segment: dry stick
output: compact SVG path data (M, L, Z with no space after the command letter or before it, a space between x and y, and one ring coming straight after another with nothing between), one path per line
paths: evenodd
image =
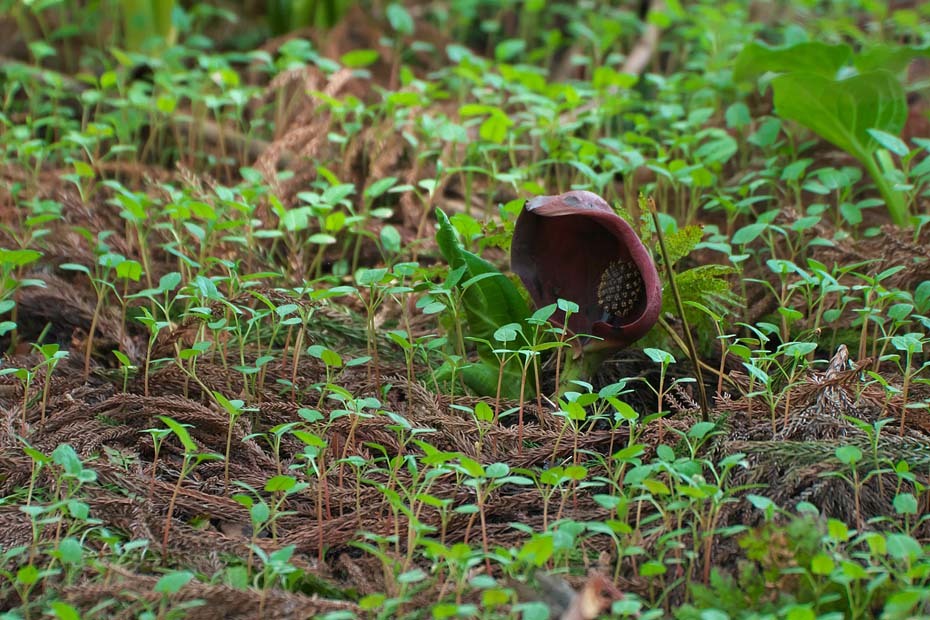
M676 306L682 322L687 344L687 351L690 357L697 376L702 417L705 422L709 420L709 407L700 364L690 327L687 320L675 279L675 275L666 246L664 237L658 217L654 200L650 198L647 203L654 223L661 253L668 277L669 286L672 291Z
M533 363L537 401L537 408L536 412L538 424L543 427L542 389L540 374L540 366L538 362L538 358L534 358L534 363Z
M699 366L711 374L718 377L718 386L717 394L723 394L722 386L724 379L731 386L735 388L739 387L738 383L732 378L724 373L721 367L720 371L702 360L698 360ZM688 346L681 338L671 325L663 318L659 316L657 323L675 343L681 351L688 351Z
M716 394L719 396L723 394L723 383L726 361L728 351L727 350L726 345L723 339L721 339L721 359L719 369L717 369L718 380Z
M518 413L518 455L522 456L523 442L523 426L525 397L526 375L527 369L524 367L521 376L521 380L519 397L520 401Z
M640 75L645 69L651 60L659 41L661 30L655 23L649 22L642 36L631 51L621 69L621 72L635 75ZM659 10L663 8L663 2L657 1L652 9Z
M291 373L291 403L297 403L297 388L300 353L303 347L304 335L304 327L307 320L303 320L297 332L293 349L293 359Z
M630 52L620 72L637 76L641 75L649 63L658 45L661 29L653 23L649 23L642 36ZM561 115L558 122L562 125L566 125L576 121L580 116L597 108L601 104L601 99L594 99L583 105L567 111ZM605 98L609 99L617 96L620 92L620 87L614 86L608 90ZM659 1L655 2L654 10L661 10L663 2Z
M82 379L85 382L89 379L90 367L93 349L94 335L96 331L99 320L99 315L102 310L103 302L103 293L97 295L98 296L88 332L87 341L84 354L84 367ZM44 421L44 406L43 408L43 423Z
M316 506L317 510L318 550L317 558L318 562L322 564L324 557L323 499L323 495L325 480L325 450L320 455L320 466L319 481L317 485L317 493Z
M722 387L724 379L731 386L735 388L739 387L736 381L725 373L722 369L717 369L703 361L699 361L701 368L718 377L718 385L720 386L717 393L722 393ZM682 351L687 351L687 345L669 323L660 317L657 322L659 326L666 331L669 336Z
M905 423L906 419L908 395L912 373L910 371L910 365L909 363L903 378L902 396L903 398L901 410L901 417L899 431L899 436L904 437L906 428ZM858 504L858 494L857 496L857 506Z

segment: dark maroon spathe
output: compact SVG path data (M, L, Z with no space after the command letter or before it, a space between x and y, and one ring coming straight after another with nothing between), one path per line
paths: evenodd
M571 191L557 196L541 196L528 200L516 223L511 250L511 266L527 288L538 307L554 303L560 298L578 303L579 312L569 317L568 329L576 334L595 336L603 340L586 343L585 349L620 349L628 346L646 334L656 322L661 308L662 290L656 266L650 254L630 225L613 211L601 197L586 191ZM605 279L614 273L630 273L638 273L635 297L622 315L614 314L599 301L599 286L603 290ZM560 310L553 318L554 323L564 324L565 315ZM636 270L615 268L627 264L634 266Z

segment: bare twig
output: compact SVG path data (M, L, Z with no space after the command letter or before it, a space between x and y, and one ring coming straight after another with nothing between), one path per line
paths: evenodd
M625 73L639 76L643 73L653 56L661 36L661 29L653 23L648 22L642 35L627 57L621 71ZM594 99L584 104L560 115L559 124L564 125L577 121L580 116L597 108L600 104L601 99ZM620 93L620 87L612 85L607 92L606 98L614 97ZM661 0L656 0L653 10L661 10L665 2Z
M654 223L661 253L668 277L669 287L672 292L683 326L683 330L686 337L687 351L692 362L697 378L702 416L702 421L709 421L709 406L704 383L700 361L693 338L692 332L689 327L682 302L675 279L675 275L665 243L664 237L658 217L654 201L650 198L647 203Z

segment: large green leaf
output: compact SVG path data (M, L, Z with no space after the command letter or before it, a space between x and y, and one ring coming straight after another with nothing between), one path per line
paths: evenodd
M783 73L799 71L813 73L830 78L835 77L839 69L848 62L852 54L851 48L844 44L833 45L820 42L804 42L782 47L770 47L756 41L745 46L736 59L733 76L735 81L744 81L751 80L767 72Z
M461 376L466 386L476 394L487 396L496 396L499 378L500 380L500 397L510 399L518 399L520 395L521 369L515 360L505 365L503 377L499 376L500 368L499 363L483 360L462 367ZM536 394L532 373L529 374L524 397L531 397Z
M463 307L468 326L467 336L494 343L493 336L499 327L513 323L524 324L530 313L528 305L514 283L489 262L464 248L456 236L454 228L444 212L436 209L438 228L436 237L441 253L452 269L465 268L457 286L462 290ZM480 360L462 369L462 377L469 388L480 394L491 396L496 394L500 361L487 344L479 343L477 347ZM521 370L518 359L513 358L506 364L500 396L515 398L519 396L519 385ZM531 396L535 391L528 387L524 396Z
M867 130L877 129L897 136L902 130L908 114L905 93L898 79L889 71L877 70L840 80L833 80L814 73L794 72L773 79L775 109L779 115L802 124L863 162L869 161L878 144Z
M882 144L874 136L882 137L882 132L896 137L903 128L908 112L904 89L894 74L884 69L864 73L842 80L829 79L814 73L800 72L781 75L773 80L774 102L777 113L781 116L798 122L857 158L868 171L885 201L888 211L896 225L903 226L908 223L909 213L902 194L897 190L876 161L875 153Z
M501 326L511 323L522 323L530 314L528 305L514 284L491 263L464 248L455 235L454 229L445 213L437 208L436 213L438 228L436 239L442 254L453 270L465 265L466 270L460 281L463 289L463 303L469 329L468 335L479 339L491 340L495 331ZM484 274L493 274L489 277L478 277ZM471 282L469 286L462 286Z

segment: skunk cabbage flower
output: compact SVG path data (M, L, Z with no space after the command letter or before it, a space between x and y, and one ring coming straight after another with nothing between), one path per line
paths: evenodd
M567 327L572 333L597 336L603 340L587 343L585 350L622 349L645 335L657 320L661 305L661 285L655 264L648 251L629 224L614 212L601 197L586 191L572 191L556 196L540 196L527 201L516 222L511 250L511 267L523 282L538 307L554 303L560 298L577 303L580 312L570 315ZM553 322L564 325L565 313L559 310L552 318Z

